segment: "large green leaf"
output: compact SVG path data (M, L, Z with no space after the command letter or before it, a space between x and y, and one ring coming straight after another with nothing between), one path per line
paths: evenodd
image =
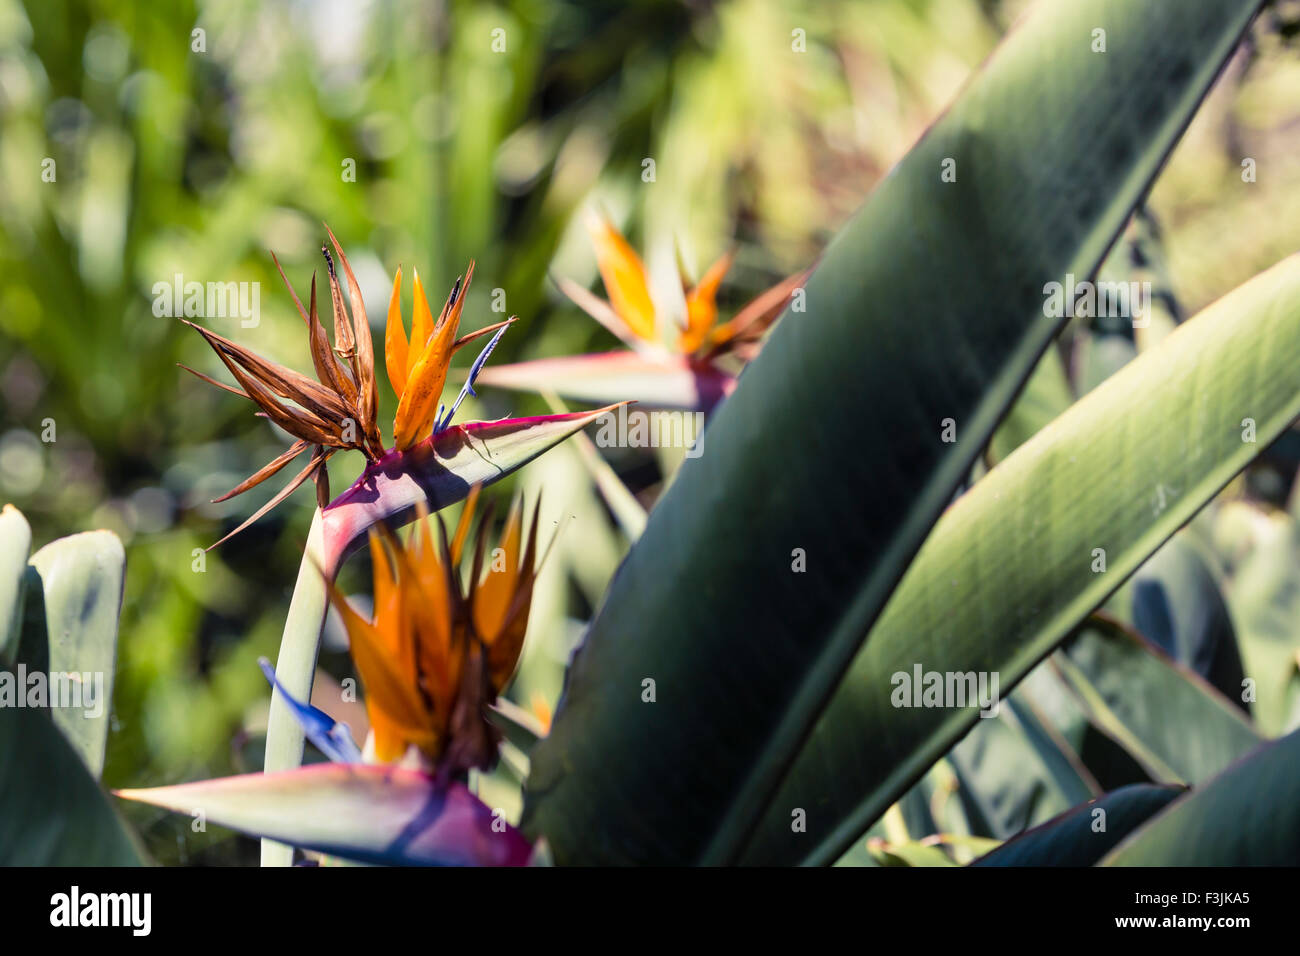
M143 861L141 851L80 759L49 718L48 711L25 707L0 707L0 866L109 866L138 865Z
M968 816L978 821L979 834L1004 840L1098 795L1099 791L1079 763L1076 755L1070 754L1029 705L1029 701L1018 692L1003 701L997 719L981 719L947 755L959 778L963 802L970 808Z
M102 530L76 534L53 541L32 555L26 578L26 622L17 658L30 671L45 672L54 721L97 778L103 770L111 708L119 616L123 593L125 554L121 542L114 533Z
M1238 509L1224 509L1249 522L1248 552L1233 573L1227 595L1243 655L1246 675L1251 681L1255 693L1251 706L1256 723L1266 735L1280 735L1300 725L1300 675L1297 664L1300 659L1300 523L1286 513L1256 514L1244 506Z
M1186 535L1178 535L1165 544L1134 576L1132 584L1132 623L1139 633L1206 680L1245 711L1241 703L1243 666L1231 620L1216 579L1198 549Z
M926 671L998 673L1004 693L1275 437L1300 413L1300 256L1293 256L1226 296L1115 374L1009 457L954 504L939 522L852 666L781 790L747 859L830 861L978 718L968 709L891 706L891 675L921 663ZM793 835L784 821L793 806L808 808L807 833ZM1243 418L1257 422L1259 443L1242 441Z
M1059 350L1054 346L1045 352L1006 417L999 425L990 442L988 457L994 463L1002 460L1018 447L1048 424L1072 404L1074 398Z
M1092 866L1127 835L1186 791L1183 787L1166 785L1139 784L1121 789L1079 806L1016 837L974 862L973 866Z
M31 537L30 527L22 514L11 505L6 504L0 512L0 663L6 662L16 645L23 606L23 578L27 563Z
M1092 618L1089 626L1067 644L1064 657L1055 658L1065 669L1065 678L1073 685L1101 729L1128 749L1158 782L1195 784L1211 777L1258 746L1262 739L1236 707L1211 687L1200 676L1108 619Z
M1100 261L1252 17L1256 4L1220 0L1188 4L1086 1L1038 5L834 241L805 287L805 312L786 315L706 430L700 458L686 461L618 575L572 667L553 731L534 753L525 825L551 839L557 862L728 862L736 857L907 564L1063 321L1046 314L1045 283L1088 276ZM1093 53L1093 32L1107 29L1106 53ZM955 423L958 441L942 440L948 419Z
M1208 783L1176 801L1133 833L1101 861L1103 865L1136 866L1295 866L1300 863L1300 731L1264 745Z

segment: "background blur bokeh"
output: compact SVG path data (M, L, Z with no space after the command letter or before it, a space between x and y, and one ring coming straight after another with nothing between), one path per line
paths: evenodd
M279 479L221 506L206 503L276 454L286 443L244 403L184 375L176 361L216 374L216 360L193 332L152 310L156 282L259 282L261 320L255 329L215 316L207 325L294 368L308 368L305 335L267 254L273 250L305 293L328 221L356 265L373 320L382 318L394 268L416 266L438 300L472 256L479 265L464 320L471 329L491 322L493 289L521 319L493 357L496 362L613 347L615 340L558 296L549 274L593 282L595 264L576 213L591 203L611 214L656 269L671 268L677 249L695 274L734 241L739 251L724 308L808 264L996 44L1027 3L995 0L651 0L474 2L233 0L156 4L103 0L0 0L0 493L30 519L36 544L91 526L114 529L127 545L128 570L106 784L147 786L258 768L268 692L254 660L274 654L312 508L308 489L196 565L196 555L277 490ZM1107 270L1156 274L1163 306L1182 319L1300 245L1300 63L1295 54L1296 4L1267 10L1181 144ZM546 486L548 520L570 515L535 607L525 665L511 696L542 712L557 700L565 659L626 545L593 492L573 448L563 447L492 493ZM1300 535L1293 492L1296 444L1285 440L1226 495L1233 560L1218 568L1239 630L1263 633L1290 681L1300 640ZM189 820L131 806L129 815L160 862L229 863L254 860L254 845L217 828L195 834ZM1142 343L1104 329L1066 329L1076 390L1125 361ZM626 452L613 463L647 503L674 463ZM541 400L487 391L462 419L542 411ZM351 673L343 641L332 627L322 665L338 679ZM339 455L330 463L336 490L356 477L360 458ZM1274 551L1244 584L1233 578L1259 549ZM345 589L359 587L367 568L359 558L344 572ZM387 431L395 401L382 382L380 423ZM1296 723L1292 712L1271 717L1273 732ZM1243 183L1242 157L1255 160L1256 180Z

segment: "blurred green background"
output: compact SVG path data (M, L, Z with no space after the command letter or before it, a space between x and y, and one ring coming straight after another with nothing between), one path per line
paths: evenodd
M594 281L594 261L576 212L592 203L612 215L656 270L679 252L694 274L735 241L740 252L722 306L734 305L810 262L937 114L1028 4L993 0L807 0L698 2L245 2L149 4L87 0L0 0L0 499L15 503L33 524L35 544L87 527L112 528L127 544L128 570L106 784L146 786L258 769L268 693L254 660L274 653L312 508L308 489L196 565L195 550L209 545L277 490L278 479L224 505L207 504L287 444L243 402L186 376L178 361L217 375L208 347L175 320L153 314L155 282L258 282L262 321L253 329L216 316L205 323L274 360L308 370L305 335L267 254L274 250L304 295L328 221L350 254L376 326L382 323L393 269L403 264L408 318L412 265L437 301L472 256L479 264L464 320L469 329L494 321L493 289L521 319L493 357L496 362L614 347L617 341L561 299L547 275ZM1163 309L1180 320L1300 246L1300 63L1295 55L1296 3L1269 8L1178 148L1106 271L1155 279ZM1209 535L1249 672L1252 653L1292 681L1300 642L1300 548L1294 432L1224 494ZM557 700L566 658L626 545L567 446L492 492L546 488L549 520L570 516L536 602L524 664L511 696L542 711ZM128 813L160 862L252 862L253 843L134 805ZM1143 346L1141 336L1075 322L1060 339L1077 395ZM625 451L612 461L647 505L674 462ZM543 412L541 400L487 391L462 419ZM337 679L351 674L342 637L330 627L322 666ZM360 472L358 455L330 463L336 491ZM344 573L345 589L364 589L365 561L357 558ZM395 402L384 381L379 422L388 431ZM1268 717L1272 733L1300 721L1299 710ZM1254 159L1255 181L1243 182L1243 158Z

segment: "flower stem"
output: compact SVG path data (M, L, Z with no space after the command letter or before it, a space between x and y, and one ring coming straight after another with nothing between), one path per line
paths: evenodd
M326 582L322 570L324 565L322 514L318 508L314 515L287 616L276 666L277 677L289 693L300 700L309 700L328 602ZM302 764L305 736L279 691L275 689L272 696L266 737L264 769L266 773L294 769ZM263 866L289 866L292 862L292 847L269 840L262 840L261 861Z

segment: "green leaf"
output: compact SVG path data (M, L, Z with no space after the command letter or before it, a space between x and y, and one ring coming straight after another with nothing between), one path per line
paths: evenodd
M1262 740L1237 707L1206 683L1204 679L1110 619L1094 616L1085 629L1067 643L1064 655L1052 659L1065 667L1064 677L1085 700L1085 708L1092 713L1099 728L1125 747L1158 782L1196 784L1214 775L1255 748Z
M1226 296L1115 374L993 470L945 512L846 676L781 790L747 859L757 861L831 861L977 719L972 710L893 707L890 676L922 662L925 671L998 673L1005 693L1300 413L1300 256L1293 256ZM782 819L792 807L810 807L807 834L792 835ZM1259 443L1242 442L1241 421L1249 416L1258 423ZM1105 571L1098 571L1098 548L1105 551Z
M1267 516L1239 502L1238 507L1222 509L1219 524L1243 522L1245 554L1234 572L1226 593L1240 642L1247 676L1254 682L1255 698L1251 705L1255 722L1266 735L1280 735L1300 724L1300 580L1300 522L1280 511ZM1232 537L1232 528L1220 528L1220 536Z
M249 834L359 862L394 865L522 865L528 863L532 848L519 832L506 824L460 782L438 788L431 777L421 772L384 766L330 763L273 774L251 774L164 787L116 791L119 797L169 809Z
M961 782L963 799L977 811L974 815L982 824L980 833L1003 840L1099 794L1076 755L1068 754L1062 741L1056 739L1018 691L1003 701L996 718L980 719L961 742L954 746L948 756Z
M1255 5L1225 0L1180 5L1086 0L1036 6L831 245L805 287L804 313L786 315L709 424L700 458L686 461L615 579L574 665L552 732L534 751L524 826L550 839L557 862L725 863L735 860L908 562L1064 320L1045 313L1045 283L1092 274L1253 16ZM1108 28L1107 53L1091 52L1092 30ZM959 441L942 441L945 419L955 421ZM657 703L642 701L649 680L655 681ZM791 573L801 555L809 573Z
M1197 548L1185 535L1178 535L1157 551L1134 576L1132 584L1132 622L1136 630L1171 657L1204 678L1218 691L1233 701L1241 702L1243 666L1230 616L1214 575Z
M505 740L527 754L537 742L546 736L546 729L538 718L526 709L503 697L489 708L487 716L491 723L501 731Z
M76 534L53 541L32 555L27 575L26 621L17 659L29 670L46 672L53 719L96 778L102 773L111 708L119 614L123 595L125 552L116 534L102 530ZM63 702L54 707L56 695Z
M990 442L989 457L992 462L1000 461L1066 410L1074 400L1060 353L1054 345L1044 353L1022 391L995 432Z
M1072 809L1012 839L974 862L971 866L1032 866L1084 867L1094 865L1123 838L1185 792L1185 788L1165 785L1140 784L1120 789ZM1104 819L1104 829L1095 829ZM1097 810L1103 811L1105 816L1098 816Z
M0 866L121 866L142 864L144 858L137 842L115 812L77 754L50 719L48 712L37 708L0 706Z
M952 867L956 865L938 845L931 843L912 842L901 844L873 843L868 844L868 849L881 867Z
M1300 731L1262 746L1201 787L1174 802L1133 833L1101 861L1101 865L1132 866L1294 866L1300 858Z
M7 661L17 643L23 608L23 578L27 563L31 539L30 528L22 513L7 503L0 512L0 662Z

